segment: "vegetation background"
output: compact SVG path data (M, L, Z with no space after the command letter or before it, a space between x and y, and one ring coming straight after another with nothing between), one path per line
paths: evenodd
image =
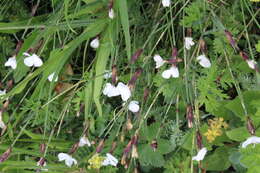
M260 136L260 77L257 63L252 69L248 65L248 60L259 61L260 45L259 2L244 0L171 0L170 7L163 7L161 0L0 0L0 62L1 90L7 93L1 96L1 118L6 127L1 129L0 148L0 172L15 173L48 172L75 172L152 172L177 173L198 172L255 173L260 172L260 145L250 145L243 149L240 144L252 135ZM140 110L134 114L128 110L128 102L123 105L120 97L107 97L102 92L106 83L112 81L103 77L113 69L112 80L128 83L131 88L131 100L139 101ZM161 75L170 66L167 64L156 70L153 58L154 54L159 54L166 60L175 60L173 64L178 64L179 78L164 79ZM94 169L91 161L96 152L102 158L109 151L119 160L117 167L94 164ZM24 52L35 53L43 60L43 66L29 68L24 63ZM79 163L69 168L57 158L58 153L70 153ZM211 68L202 68L196 58L203 53L210 59ZM191 159L203 145L208 151L204 159L200 162ZM4 66L8 57L16 56L17 69ZM78 147L78 142L83 135L91 142L91 146ZM185 39L189 35L196 44L189 50L185 49ZM99 47L94 49L89 45L94 38L99 38ZM58 81L48 82L48 76L55 71ZM47 165L37 166L37 162L42 158ZM112 20L108 15L111 9L115 12ZM176 49L178 50L177 63L176 58Z

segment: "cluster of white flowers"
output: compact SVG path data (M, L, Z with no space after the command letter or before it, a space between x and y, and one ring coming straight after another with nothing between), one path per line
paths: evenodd
M23 53L23 55L27 58L24 58L24 64L28 67L39 67L43 65L43 61L42 60L38 55L34 54L30 54L26 52ZM9 58L8 59L5 63L4 65L7 67L11 67L14 71L17 67L17 65L16 56L13 56ZM53 81L57 82L58 81L58 77L57 76L54 80L55 73L53 73L48 76L48 80L51 82Z
M179 71L177 67L178 66L172 65L170 68L164 71L163 70L162 76L163 78L168 79L172 77L174 78L178 78L179 76ZM162 57L160 55L156 54L153 58L156 64L156 68L161 68L159 67L163 66L166 61L162 59Z

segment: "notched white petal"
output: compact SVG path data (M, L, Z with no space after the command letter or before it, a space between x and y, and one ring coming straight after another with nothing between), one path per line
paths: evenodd
M199 151L196 156L192 157L192 160L200 161L203 160L207 152L207 150L205 147L200 150Z
M105 88L103 90L103 94L109 97L112 97L120 95L120 93L117 87L116 87L110 83L106 83Z
M113 19L115 16L113 8L112 8L110 9L109 10L108 15L110 19Z
M156 54L156 56L155 54L153 58L156 63L156 68L158 68L162 66L165 62L161 57L160 55Z
M107 152L105 160L103 161L102 165L105 166L111 165L116 167L118 163L118 159L115 158L112 154L108 153Z
M43 63L41 59L38 55L34 54L31 55L25 52L26 53L23 53L24 56L28 56L24 59L24 64L29 67L35 66L33 67L39 67L43 65Z
M86 145L89 147L91 146L91 144L87 137L86 136L82 136L84 137L81 137L79 143L79 147L82 147Z
M192 49L190 48L196 43L193 42L193 38L191 37L185 37L185 48L188 50Z
M176 78L180 77L179 76L179 71L177 67L176 66L172 66L170 69L163 71L162 76L163 78L168 79L171 77Z
M95 49L97 49L99 46L99 38L95 37L97 38L93 39L90 43L90 46Z
M242 148L246 148L248 145L253 144L259 144L260 142L260 137L254 136L250 136L252 137L247 138L247 140L242 143Z
M17 65L16 58L14 55L13 57L11 57L6 61L4 65L7 67L11 67L12 69L16 69Z
M171 3L171 0L162 0L162 3L163 7L169 7Z
M77 164L77 161L69 155L65 153L59 153L58 156L59 161L65 161L65 164L69 167L70 167L74 164Z
M120 94L123 101L127 101L130 97L131 95L131 91L129 87L121 82L119 82L116 88L117 88Z
M198 60L200 65L205 68L210 68L211 67L211 63L209 59L203 54L203 55L198 56L197 59Z
M128 106L128 108L131 112L135 113L139 111L140 108L139 103L138 101L131 101Z
M246 61L248 65L251 69L255 69L255 68L257 64L258 63L254 60L248 60Z

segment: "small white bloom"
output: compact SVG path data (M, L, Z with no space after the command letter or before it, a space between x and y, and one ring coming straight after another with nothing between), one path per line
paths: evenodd
M95 49L97 49L99 46L99 38L97 37L90 42L90 46Z
M2 96L6 94L6 90L0 90L0 96Z
M179 76L179 71L177 67L176 66L172 66L170 69L163 71L162 76L163 78L168 79L172 76L174 78L178 78Z
M115 15L114 16L114 11L112 7L111 9L109 9L108 15L110 19L113 19Z
M165 62L161 57L160 55L156 54L153 58L156 63L156 68L158 68L162 66Z
M105 72L103 76L106 80L107 79L111 78L112 74L112 72L106 71Z
M0 128L5 129L6 127L6 126L2 119L2 114L0 114Z
M252 144L256 144L260 143L260 137L252 136L250 137L245 141L242 143L242 148L246 148L248 146L246 145Z
M198 56L197 59L198 60L200 65L205 68L210 68L211 67L211 63L209 59L203 54L203 55Z
M106 156L105 160L103 161L102 165L105 166L111 165L116 167L118 163L118 159L117 159L112 155L109 153L107 153Z
M70 167L74 164L77 164L77 161L71 156L65 153L59 153L58 156L59 161L61 161L65 160L65 164L69 167Z
M169 7L171 2L171 0L162 0L162 3L163 7Z
M193 42L193 38L191 37L185 37L185 48L188 50L192 49L190 48L196 43Z
M207 150L205 147L200 150L199 151L196 156L192 157L192 160L200 161L203 160L207 152Z
M103 94L109 97L112 97L120 95L120 93L117 87L114 86L110 83L106 83L105 87L103 91Z
M116 87L120 94L123 101L127 101L130 97L131 95L131 91L129 87L121 82L119 82L117 86L118 87Z
M84 137L81 137L79 143L79 147L82 147L86 145L89 147L91 146L91 144L87 137L86 136L82 136Z
M16 69L17 65L16 58L14 55L13 57L11 57L6 61L4 65L8 67L9 65L12 69Z
M140 108L139 103L138 101L131 101L128 106L128 108L131 112L135 113L139 111Z
M247 60L246 63L247 61L248 65L251 69L255 69L255 67L257 64L258 63L254 60Z
M25 53L22 54L27 57L24 59L24 64L29 67L35 66L33 67L38 67L42 66L43 63L41 59L38 55L34 54L31 55L25 52Z
M48 77L48 79L51 83L52 82L54 77L55 73L51 73ZM54 80L54 82L57 82L58 81L58 77L56 76Z

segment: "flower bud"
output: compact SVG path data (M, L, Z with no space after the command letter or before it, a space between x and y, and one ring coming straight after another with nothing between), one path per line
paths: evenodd
M138 78L141 74L143 70L140 68L138 68L128 83L129 87L132 88L135 86L135 83Z
M252 120L251 121L250 117L247 117L247 128L249 133L254 136L255 134L255 130Z
M71 149L70 148L69 154L73 154L78 148L79 146L79 142L78 142L74 144L73 145Z
M225 32L225 35L231 46L235 49L237 48L235 40L233 38L231 33L227 30L223 31Z
M131 58L131 64L133 64L139 57L142 53L143 51L143 49L139 48L141 49L139 49L135 52Z
M143 97L144 102L146 102L150 92L148 88L145 88L144 92Z
M186 111L186 118L188 122L188 127L191 128L193 127L193 118L194 118L192 106L190 105L188 105Z
M172 58L177 58L178 54L177 48L174 47L172 50Z
M135 145L133 145L132 150L132 156L131 154L132 158L138 158L137 146Z
M40 144L40 152L43 153L44 153L46 148L46 144L42 143L44 144Z
M109 153L111 153L112 154L116 148L117 144L116 140L115 142L114 140L112 143L111 150L110 148Z
M199 45L201 52L203 52L205 54L207 50L207 47L205 41L202 39L199 40Z
M112 84L114 84L114 86L117 82L117 70L116 65L113 65L112 68Z
M242 60L248 61L249 59L248 55L244 52L242 51L240 51L239 55L240 53L240 56L244 59Z
M96 149L96 152L99 153L102 151L104 144L104 139L101 139L101 140L98 145Z
M0 157L0 163L5 162L3 161L7 160L10 155L12 151L11 147L7 149Z
M126 128L129 132L133 127L133 125L130 118L129 117L126 124Z
M200 132L199 129L196 133L196 140L198 149L202 149L203 146L202 141L202 137Z

